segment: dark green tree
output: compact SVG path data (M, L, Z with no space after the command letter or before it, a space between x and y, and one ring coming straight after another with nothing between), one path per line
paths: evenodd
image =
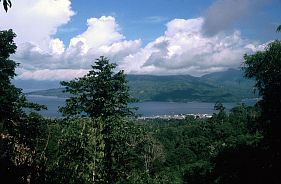
M60 111L68 118L80 116L85 116L95 119L93 120L100 119L95 123L99 123L102 125L94 125L97 127L102 127L102 131L101 136L103 137L104 145L104 157L103 164L104 162L105 181L111 183L115 183L118 179L126 174L126 164L128 164L128 154L130 154L129 147L127 144L130 137L128 129L129 124L126 118L134 114L131 108L128 107L128 103L132 100L129 93L129 90L125 76L124 71L115 72L116 64L111 64L108 59L104 57L100 57L96 61L91 70L88 74L81 78L77 78L68 82L61 82L62 85L66 87L65 91L70 93L72 96L66 100L66 106L60 108Z
M63 115L69 117L77 115L93 117L101 117L105 118L114 116L118 116L125 117L133 114L132 109L128 107L128 103L132 101L131 96L130 98L129 90L125 76L124 71L120 71L116 73L114 71L116 64L110 63L108 59L103 56L96 60L95 65L92 66L92 70L88 74L81 78L77 78L71 81L67 82L63 81L61 84L66 87L64 92L69 92L73 96L66 100L66 106L59 108Z
M15 61L9 59L10 55L15 53L17 47L16 46L13 40L16 35L14 34L12 30L8 30L10 31L1 31L0 34L0 94L1 92L0 101L0 122L4 123L3 122L10 119L16 115L20 114L20 105L23 100L23 96L21 95L21 91L11 84L11 79L12 79L16 76L15 71L15 69L18 64L14 62Z
M262 118L262 129L268 138L275 142L279 145L281 136L280 137L281 125L281 92L280 94L281 88L281 41L276 40L268 45L265 51L260 51L253 55L245 55L245 68L244 66L245 74L246 78L254 78L256 81L255 87L256 87L262 99L259 103L261 108Z
M214 106L214 110L218 111L218 113L214 113L213 115L213 119L214 118L218 120L223 122L226 117L226 115L225 108L221 102L216 102Z
M35 145L40 141L42 133L40 130L44 130L42 119L36 115L33 114L27 115L23 109L26 108L34 108L39 110L42 106L28 102L22 91L14 86L10 81L16 76L15 69L18 65L16 62L10 59L10 55L14 54L17 48L13 40L16 35L11 29L7 31L0 31L0 174L0 181L9 181L9 183L26 183L29 181L33 181L37 180L40 172L39 170L40 160L44 158L44 154L38 153L40 152Z
M0 95L1 93L0 100L0 127L8 129L10 135L14 130L14 126L19 119L26 115L23 108L34 108L35 110L39 110L44 107L37 104L32 103L28 102L26 98L21 89L15 87L10 81L16 76L15 69L19 64L14 61L10 59L10 55L15 53L17 47L13 40L17 36L11 29L7 31L0 31Z
M268 156L266 161L263 165L265 176L267 179L267 183L276 183L280 182L281 156L280 148L281 142L281 98L281 41L277 40L267 45L265 50L256 53L252 55L244 55L245 63L244 69L246 78L254 78L256 81L255 87L256 87L259 93L262 98L258 103L260 107L261 111L261 117L259 120L259 128L263 131L264 135L264 142L263 140L264 147L267 151Z

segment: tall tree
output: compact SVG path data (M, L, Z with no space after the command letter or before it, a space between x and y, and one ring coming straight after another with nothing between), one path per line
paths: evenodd
M73 94L70 98L66 100L66 106L59 108L63 115L69 118L79 116L87 116L100 121L95 121L95 123L99 123L103 125L99 125L95 124L95 127L102 127L102 131L101 135L104 141L104 169L106 182L115 183L120 175L124 174L127 156L126 156L129 152L129 147L125 144L129 138L128 130L128 123L125 118L134 114L131 108L128 107L128 103L132 100L129 93L129 89L127 83L124 72L122 71L115 72L116 64L109 63L109 60L105 57L99 57L96 61L91 70L88 74L81 78L78 78L68 82L61 82L62 85L66 87L65 91Z
M41 118L33 115L27 115L23 109L30 107L39 110L42 106L28 102L25 96L20 89L15 87L10 81L16 76L15 69L18 64L14 61L10 59L10 56L15 53L17 47L16 46L13 40L16 35L11 29L7 31L0 31L0 180L3 181L7 178L12 184L13 182L20 183L28 183L30 180L34 181L35 175L38 176L38 166L36 162L39 161L34 158L38 156L37 151L34 146L36 141L38 144L38 137L43 134L36 125L41 125ZM36 121L40 121L37 124Z
M69 92L73 96L66 100L66 106L59 108L63 115L69 117L77 115L93 117L101 117L105 118L113 116L119 116L124 117L129 115L133 115L132 109L128 107L128 103L132 101L131 96L130 98L129 90L125 76L124 71L120 71L116 73L114 71L116 64L110 63L106 57L102 56L96 60L95 65L92 66L92 70L88 74L81 78L77 78L71 81L67 82L63 81L61 84L66 87L64 92Z
M268 45L265 51L260 51L253 55L245 55L245 66L244 68L245 72L245 76L249 78L254 78L256 81L255 87L257 88L262 99L259 103L261 105L263 122L263 129L268 136L280 140L281 123L281 95L280 90L281 92L281 41L276 40Z
M10 55L15 53L17 47L16 46L13 40L16 35L14 34L12 30L7 30L9 31L1 31L0 34L0 94L1 92L0 101L0 122L2 122L6 119L9 119L15 116L15 111L17 115L19 110L18 106L22 98L20 94L20 90L16 88L11 83L11 78L12 80L15 76L15 69L17 65L14 61L9 59Z
M13 131L13 128L8 128L11 126L18 120L25 115L23 108L33 108L39 110L44 107L37 104L32 103L28 102L26 98L21 89L15 87L10 81L16 76L15 69L19 64L10 59L11 54L15 53L17 47L13 40L17 36L11 29L7 31L0 31L0 95L1 93L0 100L0 125L4 126L10 130L8 131Z
M259 106L261 107L261 117L260 122L261 128L265 135L265 144L269 147L269 151L271 156L268 158L267 171L271 176L267 177L273 179L273 181L269 181L268 183L280 182L281 156L280 148L281 142L281 92L280 94L281 88L281 40L276 40L268 45L265 51L260 51L253 55L244 55L245 63L244 69L245 71L245 76L249 78L253 78L257 81L255 85L258 91L262 98L259 102Z

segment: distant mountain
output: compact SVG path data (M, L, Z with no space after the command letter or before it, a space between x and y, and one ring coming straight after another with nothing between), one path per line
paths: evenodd
M131 95L141 101L160 101L183 102L197 101L204 102L214 102L218 101L225 102L239 102L243 99L257 97L253 93L253 81L244 79L241 71L234 69L205 75L201 77L195 77L188 75L152 76L154 75L127 75L127 79L129 83ZM44 90L27 93L31 95L58 96L59 97L68 97L69 94L62 93L63 88L58 88L54 89Z
M236 100L235 96L221 90L215 85L204 81L197 77L194 77L187 75L158 76L136 75L129 75L128 78L129 84L131 91L132 96L143 101L174 101L178 102L199 101L216 101L220 99L224 101L229 101Z
M62 92L64 91L64 88L55 88L53 89L41 90L25 93L28 95L34 95L49 96L53 96L63 98L67 98L71 96L69 95L71 94L67 93Z
M207 74L201 77L203 79L207 79L216 83L219 84L234 86L248 89L247 87L253 87L254 83L254 81L253 80L245 79L244 76L243 71L236 69L228 69L227 71L217 72Z
M243 71L236 69L230 68L232 69L225 70L227 71L216 72L208 74L202 76L201 78L205 78L215 80L223 80L225 81L230 80L228 81L235 80L235 81L238 80L243 79Z
M43 80L45 81L31 80L21 80L17 79L19 80L13 80L12 83L18 88L24 89L22 90L25 92L27 92L36 91L49 89L58 88L60 87L60 81L56 80L52 81Z
M217 72L205 75L200 78L205 79L220 86L224 88L230 88L234 93L239 94L250 94L250 96L257 97L259 96L256 94L254 94L254 85L255 81L254 80L246 79L244 76L244 75L243 71L236 69L228 69L228 70L220 72Z

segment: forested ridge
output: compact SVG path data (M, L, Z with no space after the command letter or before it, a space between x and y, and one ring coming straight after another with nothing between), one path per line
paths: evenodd
M129 92L132 97L136 98L140 101L153 101L186 102L194 101L203 102L214 102L218 101L225 102L239 102L244 99L258 97L258 94L253 94L254 88L253 90L254 81L243 78L243 71L236 69L228 69L230 70L205 75L201 77L195 77L188 75L174 75L166 76L144 75L126 75L126 79L128 80ZM46 96L69 97L70 93L63 93L64 88L55 88L57 89L39 90L27 93L27 95L41 95ZM23 81L15 81L18 86Z
M22 109L27 108L38 110L46 107L28 102L21 90L15 87L10 81L16 76L15 70L18 64L9 57L16 52L16 46L14 42L15 34L12 30L0 31L0 179L0 183L15 183L19 184L36 183L65 183L141 183L188 183L192 184L247 183L281 183L280 167L281 95L281 42L277 40L269 44L264 51L260 51L252 55L245 55L243 69L246 78L255 79L255 86L262 99L254 107L238 106L227 113L222 103L218 102L215 106L216 113L210 119L198 119L191 116L183 120L165 120L161 119L147 120L136 120L135 109L128 106L128 103L136 101L130 94L127 80L123 71L115 71L116 65L103 56L95 60L89 73L83 77L61 82L66 92L71 93L71 98L67 99L65 107L59 108L65 117L61 119L47 119L34 112L28 114Z

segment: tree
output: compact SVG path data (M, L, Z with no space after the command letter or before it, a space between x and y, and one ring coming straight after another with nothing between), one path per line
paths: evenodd
M25 96L20 89L11 84L11 80L16 76L15 69L18 64L14 61L10 59L10 55L15 53L17 47L16 46L13 40L16 35L11 29L7 31L0 31L0 106L0 179L2 182L7 180L11 183L28 183L31 179L33 183L40 174L39 167L40 163L44 158L44 154L40 153L34 145L39 142L39 138L42 134L41 130L44 130L43 124L40 118L32 113L28 116L23 109L26 108L34 108L38 110L44 106L41 106L27 101Z
M0 101L0 122L2 122L6 119L7 120L15 116L15 111L17 115L19 112L19 107L18 109L19 104L22 100L22 97L20 93L20 90L16 88L11 83L11 79L13 79L16 74L15 73L15 69L18 64L14 62L15 61L9 59L10 55L15 53L17 47L16 46L13 40L16 35L14 34L12 30L8 30L10 31L1 31L0 34L0 94L1 92Z
M276 40L268 45L265 51L260 51L253 55L245 55L245 66L244 68L245 72L245 76L249 78L254 78L256 81L255 87L257 88L260 95L261 95L262 99L259 103L261 107L262 113L263 123L264 121L263 128L264 132L269 136L275 139L276 138L280 139L281 123L281 115L280 117L281 109L281 56L281 41Z
M133 114L132 109L128 107L128 103L132 101L131 96L130 98L129 90L125 76L124 71L120 71L114 74L114 69L116 68L116 64L110 64L108 59L102 56L96 60L95 65L92 66L92 70L88 74L81 78L77 78L71 81L67 82L61 82L62 86L66 86L65 92L69 92L73 96L66 100L66 106L59 108L63 115L69 117L77 115L93 117L100 117L105 118L114 116L118 116L125 117Z
M219 112L217 113L213 113L212 119L215 121L220 121L222 123L224 122L227 116L225 109L225 108L221 102L216 102L214 106L214 110Z
M105 180L110 183L114 183L125 174L126 167L128 156L130 153L130 149L127 143L130 138L128 128L130 126L126 118L134 114L131 108L128 107L128 103L132 100L129 93L129 90L125 76L123 71L115 72L116 64L111 64L108 59L102 56L96 60L95 65L92 66L92 70L86 75L84 77L78 78L68 82L61 82L62 85L66 87L65 92L69 92L72 96L66 100L66 106L59 109L67 118L70 118L80 116L87 116L94 119L94 120L99 119L99 121L94 121L99 124L95 127L102 127L102 131L101 135L104 143L104 155L103 159L105 176Z
M280 176L279 172L281 168L281 151L280 153L281 138L280 134L281 130L281 73L281 40L276 40L268 45L265 51L260 51L252 55L245 55L244 58L245 60L244 65L245 76L248 78L254 78L256 81L255 87L256 87L259 93L262 98L258 103L261 109L260 128L264 133L265 138L264 140L265 148L269 152L271 156L267 160L266 166L262 166L267 169L265 172L268 173L268 178L272 178L272 181L268 181L268 183L276 183L280 182Z
M9 10L7 9L12 7L12 4L10 0L3 0L3 6L6 12ZM1 3L2 0L0 0Z
M45 106L40 105L33 103L28 102L26 98L21 89L15 87L10 81L16 76L15 69L19 64L14 61L10 59L10 55L15 53L17 47L13 40L17 36L11 29L7 31L0 31L0 95L1 93L0 100L0 123L3 127L1 128L7 128L10 134L14 131L14 126L19 119L25 115L23 108L32 108L36 110L40 110L41 108L45 108Z

